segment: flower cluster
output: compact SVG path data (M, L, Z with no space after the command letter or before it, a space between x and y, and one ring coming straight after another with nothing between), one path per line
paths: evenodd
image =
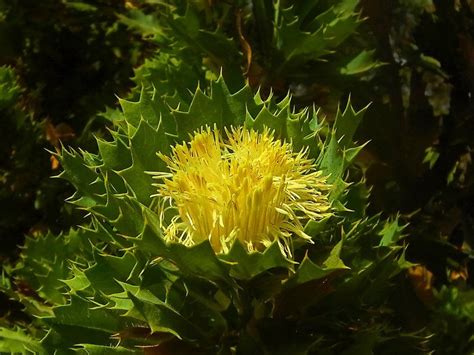
M160 211L165 230L165 238L169 241L177 241L189 246L208 239L216 253L226 253L237 238L250 252L264 249L277 240L285 254L291 255L291 243L293 235L311 241L304 231L305 221L320 219L330 215L331 211L328 195L330 188L321 172L315 169L314 162L307 157L307 150L293 152L291 144L275 138L273 133L267 129L261 133L243 128L233 128L225 131L225 140L217 129L205 128L195 133L190 142L177 145L173 148L170 156L159 155L169 167L169 172L154 173L155 178L159 179L157 196L161 197ZM176 208L178 213L167 222L165 217L167 208Z

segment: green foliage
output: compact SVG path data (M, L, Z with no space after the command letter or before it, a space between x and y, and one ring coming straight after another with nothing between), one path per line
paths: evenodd
M6 279L16 282L24 278L36 289L50 312L34 323L45 335L39 343L46 352L95 349L99 351L136 351L138 346L148 346L157 351L186 349L203 353L238 351L277 353L324 351L328 353L374 351L391 342L397 343L397 349L412 352L423 342L420 334L399 333L404 321L392 316L400 300L393 296L403 278L403 270L410 266L397 242L402 238L397 220L385 224L377 218L366 218L363 211L351 212L345 205L356 205L355 199L364 197L352 191L361 187L345 182L349 167L360 147L351 140L365 110L356 111L349 102L344 110L340 110L332 127L321 120L320 109L292 110L290 96L278 102L271 98L263 99L247 86L236 92L230 91L221 76L207 91L196 89L189 107L174 109L164 104L168 97L142 91L139 102L121 101L123 112L116 122L109 142L98 138L99 154L66 149L59 157L64 168L61 177L70 181L78 190L70 201L91 214L92 227L57 237L49 235L27 242L22 260ZM220 128L241 125L254 129L273 128L278 138L293 142L296 149L309 145L311 156L336 187L330 198L337 211L334 216L320 222L311 222L306 229L316 244L295 245L295 260L288 260L275 243L263 252L248 253L237 241L227 254L215 254L208 241L191 247L163 242L156 199L149 198L153 193L151 171L167 169L156 156L157 152L168 153L170 145L179 142L204 125L215 125Z
M125 5L108 0L85 2L65 0L60 2L49 0L39 2L32 0L14 2L1 0L0 5L0 36L3 44L0 50L0 65L9 64L14 66L26 90L24 100L36 119L48 118L56 125L65 121L79 133L96 112L115 102L114 92L125 93L132 73L132 67L139 63L139 57L146 53L143 44L120 23L115 14L126 11Z
M57 233L79 223L80 215L64 205L63 201L71 192L71 188L62 182L51 180L50 177L58 167L58 163L46 149L59 151L61 142L75 146L94 146L91 131L104 129L104 120L97 119L96 112L116 103L114 93L125 94L132 83L129 78L133 73L132 68L141 62L143 57L147 56L147 45L120 23L115 12L126 12L125 4L107 0L90 2L70 1L42 1L28 0L17 2L1 0L0 8L0 108L2 140L0 144L0 235L1 243L0 260L17 257L16 245L21 244L25 235L50 229Z
M50 155L44 148L47 143L44 133L46 123L35 122L30 115L21 106L24 89L19 86L17 77L13 69L2 66L0 70L0 129L4 133L0 146L0 230L2 245L0 256L2 260L11 254L16 244L23 240L23 232L43 229L46 223L56 230L60 227L69 226L74 214L67 208L63 208L63 201L70 193L69 189L63 184L49 179L51 171ZM55 222L61 210L64 216L61 222Z
M0 67L0 110L3 110L12 106L18 98L20 93L20 89L16 83L16 79L12 70L7 67Z
M441 300L440 307L435 312L435 316L433 320L433 325L438 331L434 341L437 347L452 353L471 353L474 349L474 339L472 335L474 330L474 321L473 317L474 313L474 294L472 290L466 290L456 287L449 287L443 286L439 292L438 296ZM451 332L450 329L457 329L457 332Z
M472 137L473 127L471 94L473 88L471 56L473 46L474 14L471 1L446 2L445 1L398 1L384 7L368 0L364 6L364 15L368 16L368 29L374 33L377 52L387 64L379 70L372 82L379 83L371 88L358 90L358 98L365 97L373 102L359 135L360 139L371 139L367 151L373 154L366 160L368 184L373 186L370 212L401 213L400 219L410 223L405 230L408 244L407 255L411 260L424 265L431 280L425 281L428 295L421 297L425 306L444 308L449 302L447 297L442 296L440 303L435 306L429 300L435 294L443 296L445 288L459 293L469 292L473 285L473 210ZM433 318L436 347L440 353L472 353L472 340L468 334L472 333L472 322L466 318L439 311ZM429 323L431 318L418 312L419 318ZM460 298L459 308L464 301L468 305L470 301ZM459 344L458 348L450 346L454 343ZM455 333L460 337L452 340Z
M25 334L20 330L9 330L4 328L0 330L0 352L19 354L44 353L44 348L40 345L38 341L33 339Z
M237 1L209 3L205 1L188 2L164 1L153 7L153 1L147 1L135 8L129 15L121 17L122 21L143 36L152 35L152 39L160 48L159 55L136 71L135 81L146 88L163 81L165 85L154 85L157 90L169 89L168 94L173 95L176 88L193 87L198 79L202 83L204 78L217 78L221 71L229 87L234 91L241 87L246 78L252 87L259 87L266 94L272 89L282 99L290 88L296 93L296 104L307 103L307 95L313 95L311 86L316 79L319 86L330 85L335 101L350 81L356 82L367 75L372 75L381 64L374 56L374 51L364 47L363 41L356 42L347 40L357 36L355 31L363 21L358 10L359 0L340 0L334 3L313 1L303 4L291 1L256 1ZM181 100L189 96L177 89Z
M2 132L0 180L0 234L11 246L32 227L19 260L13 266L3 265L0 291L25 311L0 318L0 352L35 353L141 353L143 348L152 353L221 353L322 354L411 353L469 353L473 351L472 286L473 262L472 161L472 30L474 22L472 1L445 2L434 0L379 2L361 0L315 1L126 1L9 2L0 0L0 61L15 68L0 67L0 108ZM171 145L188 140L191 133L204 125L222 127L241 125L258 130L268 126L297 150L305 147L334 187L330 197L336 215L304 226L315 245L295 244L294 261L285 257L275 243L263 252L249 253L237 242L226 255L216 255L207 242L189 248L163 242L151 172L167 169L155 153L168 153ZM42 149L48 143L59 149L59 140L50 139L49 127L63 139L72 133L77 139L58 156L64 169L61 175L77 189L69 201L88 214L87 227L61 234L37 232L50 227L56 232L74 223L71 205L61 206L68 191L61 180L49 180L51 154ZM104 125L103 116L114 126L109 136L97 133L97 148L91 144L89 130ZM150 57L134 70L135 90L127 94L131 69L145 57ZM120 109L114 109L114 92L125 98L119 100ZM354 110L350 97L358 108L373 101L371 109ZM387 220L375 213L391 214L403 212ZM96 120L95 112L109 106ZM372 141L365 147L354 141Z

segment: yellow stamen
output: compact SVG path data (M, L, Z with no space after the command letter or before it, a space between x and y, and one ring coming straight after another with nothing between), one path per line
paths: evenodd
M170 156L158 155L168 166L170 173L157 172L155 178L160 180L157 195L162 197L161 215L164 224L164 202L169 201L179 214L165 226L165 239L172 241L177 241L187 245L193 245L207 239L217 253L228 252L236 238L250 251L263 250L276 240L286 254L290 254L291 238L295 236L312 241L304 232L304 223L311 219L316 220L331 215L331 209L327 196L330 188L321 172L316 170L313 161L307 158L307 149L296 153L292 151L291 144L275 139L272 133L266 129L262 133L242 128L236 128L225 131L226 141L217 129L206 128L194 134L190 142L175 146Z

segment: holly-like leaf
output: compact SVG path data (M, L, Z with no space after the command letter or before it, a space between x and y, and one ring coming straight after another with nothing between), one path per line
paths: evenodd
M292 269L293 263L288 258L284 256L277 242L272 243L265 251L261 252L248 253L244 248L239 241L236 241L228 253L219 258L226 261L230 264L230 275L238 279L249 280L261 273L276 268Z
M355 110L351 103L350 97L347 101L345 109L343 111L339 106L337 113L334 125L334 130L336 134L336 138L340 147L345 148L351 148L354 135L358 126L359 126L364 115L369 106L369 105L365 107L358 111Z
M312 281L322 279L327 277L333 273L340 270L347 270L348 268L341 262L343 261L337 262L331 261L329 266L322 267L316 264L306 255L298 268L293 276L289 279L285 285L285 287L292 287Z
M357 75L362 74L379 67L385 64L374 59L375 50L366 51L368 50L363 50L356 56L349 61L345 66L340 69L341 74L346 75Z
M202 337L201 330L194 325L173 309L164 303L157 304L139 300L139 299L129 293L129 297L138 311L139 311L149 325L152 332L167 332L172 334L181 339L196 340Z
M324 261L323 266L328 269L348 269L348 268L341 259L340 256L343 244L344 239L341 239L333 248L330 253L327 259Z
M17 354L25 354L25 355L33 353L38 354L45 354L46 352L38 340L32 338L19 329L13 330L4 328L0 328L0 352L4 353Z
M151 15L144 14L141 10L137 9L133 9L128 12L127 16L119 15L121 22L140 33L144 36L151 37L155 40L159 41L163 37L165 36L165 31L162 27L161 23L157 20L155 16Z
M275 12L278 14L275 29L275 43L277 48L282 52L286 62L301 62L305 60L314 60L332 53L334 48L338 46L350 36L358 26L361 21L357 13L354 12L358 2L357 0L340 1L318 14L314 14L318 9L318 4L311 2L303 5L298 4L285 8L275 8ZM277 3L273 6L278 7L280 3Z
M121 287L117 282L117 280L124 281L128 280L134 276L132 274L134 270L141 270L137 266L138 261L136 259L131 253L126 253L120 257L108 255L103 255L99 253L95 253L94 257L95 261L95 264L84 272L85 277L89 280L90 285L98 292L106 294L110 294L122 291Z
M191 247L185 247L184 245L172 243L166 244L162 239L161 233L157 233L155 229L148 223L137 240L137 245L142 251L150 253L155 257L163 257L170 260L178 266L183 274L196 276L205 279L216 281L221 281L232 282L228 270L228 266L217 258L215 253L208 241L200 243Z
M380 241L380 246L390 246L394 245L403 237L402 232L406 226L399 226L398 215L394 220L390 222L388 220L385 224L382 230L379 234L382 237Z
M121 329L131 325L116 312L107 309L87 301L81 297L73 295L67 305L59 306L54 309L54 318L46 320L52 324L70 326L88 329L94 329L102 332L115 333L117 329Z

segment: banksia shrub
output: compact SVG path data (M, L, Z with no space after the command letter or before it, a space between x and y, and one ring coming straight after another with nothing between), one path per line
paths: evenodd
M405 292L404 270L412 265L405 260L402 227L396 219L386 221L366 215L368 191L365 187L362 172L352 163L362 147L352 140L366 109L355 111L349 101L330 124L315 108L293 111L290 96L278 101L255 94L248 86L232 93L221 77L206 92L196 89L190 105L173 105L167 96L151 95L144 91L137 102L121 100L122 113L115 115L110 140L97 139L98 154L66 149L58 156L64 169L60 176L73 184L77 190L69 202L88 212L89 226L60 236L49 235L26 241L22 260L14 267L4 269L2 289L27 307L34 320L26 326L19 324L0 329L0 351L49 353L132 353L219 354L245 353L274 354L404 352L416 354L429 349L424 331L412 326L397 312L412 294Z
M135 81L147 88L155 87L160 93L169 87L176 88L176 95L182 99L188 86L194 87L196 82L205 78L217 78L221 72L229 88L237 91L247 79L252 88L260 87L266 94L270 89L282 98L289 89L294 93L295 103L299 105L312 104L315 100L318 104L337 103L338 97L347 92L353 83L370 80L382 63L378 61L368 38L361 38L357 31L364 20L359 0L313 1L304 2L291 0L275 1L257 0L235 1L165 1L158 4L154 1L136 2L134 8L119 18L127 25L159 48L155 57L149 59L135 71Z
M64 200L71 193L72 189L62 182L50 179L53 163L50 159L51 155L44 149L49 145L44 132L49 123L34 121L32 113L24 109L24 93L25 89L21 87L15 71L11 67L0 66L0 130L3 134L0 144L0 240L1 244L0 253L0 261L3 265L9 257L14 257L17 244L21 244L24 238L24 234L46 229L45 225L55 231L69 228L73 222L82 218L76 218L64 204ZM4 305L0 301L0 315Z

